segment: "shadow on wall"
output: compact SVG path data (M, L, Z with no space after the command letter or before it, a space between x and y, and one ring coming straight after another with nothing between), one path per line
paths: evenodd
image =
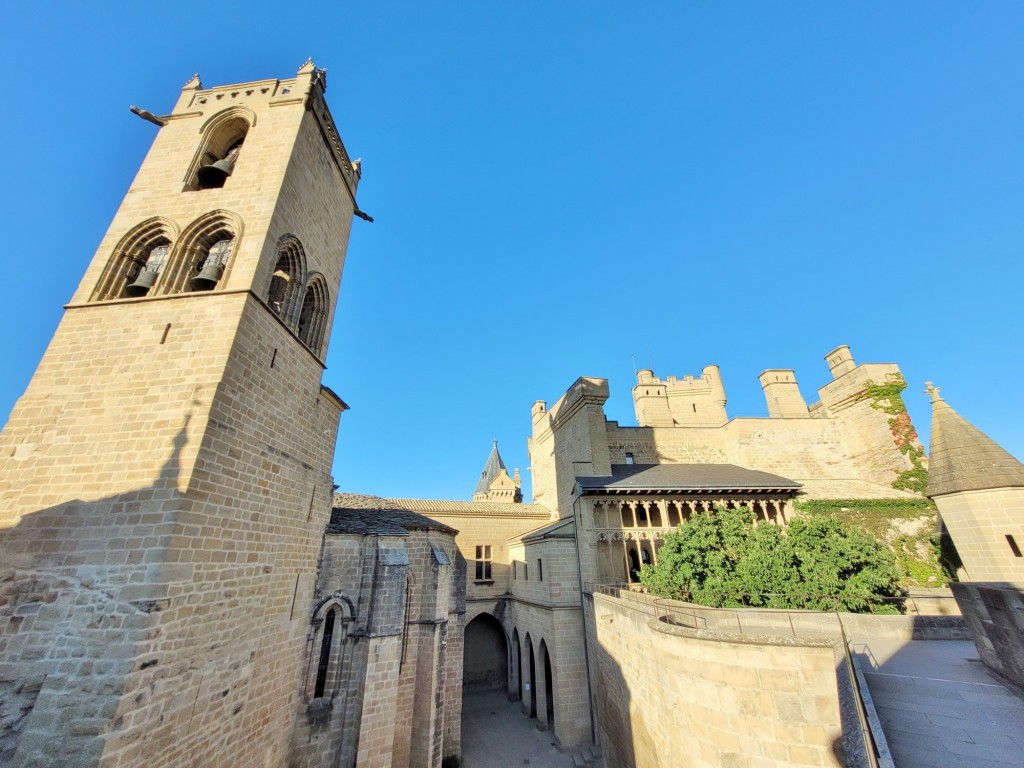
M130 690L139 690L132 708L144 706L165 669L156 670L157 659L143 660L129 683L140 645L151 639L155 615L169 606L167 584L192 566L161 566L184 498L178 489L181 451L187 443L188 416L173 441L173 451L150 486L93 501L73 500L23 515L16 526L0 531L0 693L0 765L28 763L33 758L52 765L65 764L69 755L77 755L74 764L98 764L105 741L95 737L122 728L120 698ZM240 698L235 691L222 697L225 718ZM185 675L202 673L189 669Z
M958 582L950 584L966 623L968 631L985 665L1024 688L1024 585L1004 582Z

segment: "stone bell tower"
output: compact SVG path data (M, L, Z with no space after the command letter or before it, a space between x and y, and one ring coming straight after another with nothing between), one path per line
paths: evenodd
M318 548L331 504L331 465L342 401L320 383L355 205L359 165L350 161L324 99L325 73L308 61L293 78L205 88L197 76L187 83L170 115L133 110L160 126L150 150L73 298L33 378L0 437L0 765L129 766L284 766L299 685Z

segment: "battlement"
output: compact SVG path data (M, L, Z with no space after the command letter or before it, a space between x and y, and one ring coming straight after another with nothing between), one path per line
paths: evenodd
M687 374L681 379L671 376L664 380L655 376L652 370L646 369L637 372L637 384L632 390L637 419L640 426L718 426L729 420L725 408L727 400L719 368L716 364L704 367L700 378Z

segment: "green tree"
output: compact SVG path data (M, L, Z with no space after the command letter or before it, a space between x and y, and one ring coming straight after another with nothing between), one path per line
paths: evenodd
M899 612L898 601L882 602L878 598L898 598L900 573L893 554L877 540L830 517L796 518L787 529L771 525L755 525L755 515L747 509L717 509L711 514L697 516L668 535L658 555L658 566L643 566L641 580L651 593L716 607L748 606L886 613Z

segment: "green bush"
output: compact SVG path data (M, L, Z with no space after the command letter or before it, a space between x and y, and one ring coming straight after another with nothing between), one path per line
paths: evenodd
M785 529L769 524L754 525L755 516L750 510L717 508L713 514L699 515L667 536L658 554L658 566L644 565L640 580L651 593L715 607L740 607L799 608L856 612L895 613L900 612L900 571L892 552L872 537L829 516L798 517Z

